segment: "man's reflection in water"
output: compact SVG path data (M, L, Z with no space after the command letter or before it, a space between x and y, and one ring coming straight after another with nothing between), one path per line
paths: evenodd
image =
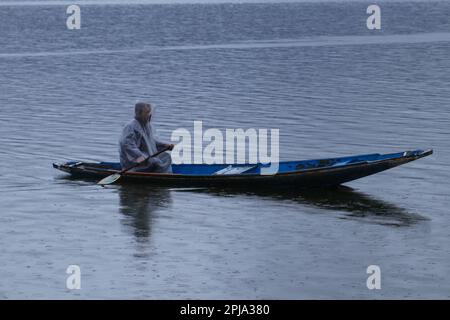
M152 221L159 210L163 210L171 205L171 197L170 190L163 188L158 188L142 185L122 185L119 187L120 207L119 205L120 211L123 216L122 223L129 232L135 236L137 242L142 243L148 243L151 236Z

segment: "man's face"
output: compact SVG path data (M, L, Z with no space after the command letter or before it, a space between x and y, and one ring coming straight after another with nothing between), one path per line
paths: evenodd
M139 117L141 121L145 123L146 122L150 121L151 117L151 109L148 107L147 107L143 109Z

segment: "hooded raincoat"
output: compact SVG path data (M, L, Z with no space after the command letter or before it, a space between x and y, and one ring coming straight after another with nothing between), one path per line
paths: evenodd
M124 127L119 143L120 163L121 161L122 168L128 168L137 163L137 159L141 157L146 158L156 153L167 145L166 144L158 140L155 135L155 131L151 122L143 123L136 119L134 119ZM150 158L146 163L131 170L132 171L144 171L162 173L172 173L171 165L172 164L170 153L164 152L157 156L158 157Z

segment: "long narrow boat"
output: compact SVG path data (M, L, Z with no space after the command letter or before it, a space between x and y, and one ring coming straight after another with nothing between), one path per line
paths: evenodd
M268 165L260 164L239 164L235 165L221 164L176 164L172 166L173 174L166 174L146 172L126 172L120 181L127 182L137 182L168 186L189 186L193 187L212 186L270 186L294 188L324 187L338 185L380 172L418 159L432 154L434 150L428 150L417 150L386 154L369 154L335 158L296 161L280 162L278 172L273 175L261 175L261 168ZM54 168L69 173L76 178L85 178L100 179L112 174L117 173L122 169L120 163L108 162L91 163L72 161L63 164L53 163Z

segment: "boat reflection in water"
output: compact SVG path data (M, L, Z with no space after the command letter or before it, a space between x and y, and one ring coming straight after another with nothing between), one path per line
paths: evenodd
M151 235L152 222L156 215L170 208L173 198L179 192L197 194L207 194L213 197L223 198L238 197L246 197L248 201L257 203L262 200L281 201L290 201L301 205L319 209L317 213L333 212L338 214L337 218L358 220L363 223L369 223L388 226L402 227L411 226L417 223L428 219L416 213L410 212L389 202L377 199L346 186L342 186L330 189L323 189L299 191L277 191L272 188L266 189L258 189L249 191L234 189L200 188L170 188L158 188L146 186L123 185L119 187L120 211L124 217L122 223L131 234L135 237L137 242L143 244L148 243ZM140 252L146 251L143 246ZM207 201L203 197L202 201Z
M339 218L360 220L361 222L392 226L410 226L422 221L430 220L419 214L411 212L394 204L375 198L346 186L338 186L332 188L299 190L295 191L277 190L270 188L260 188L250 191L241 191L234 189L204 189L190 190L187 192L200 192L218 196L246 196L279 201L293 201L303 205L323 209L319 212L333 211L343 213Z

